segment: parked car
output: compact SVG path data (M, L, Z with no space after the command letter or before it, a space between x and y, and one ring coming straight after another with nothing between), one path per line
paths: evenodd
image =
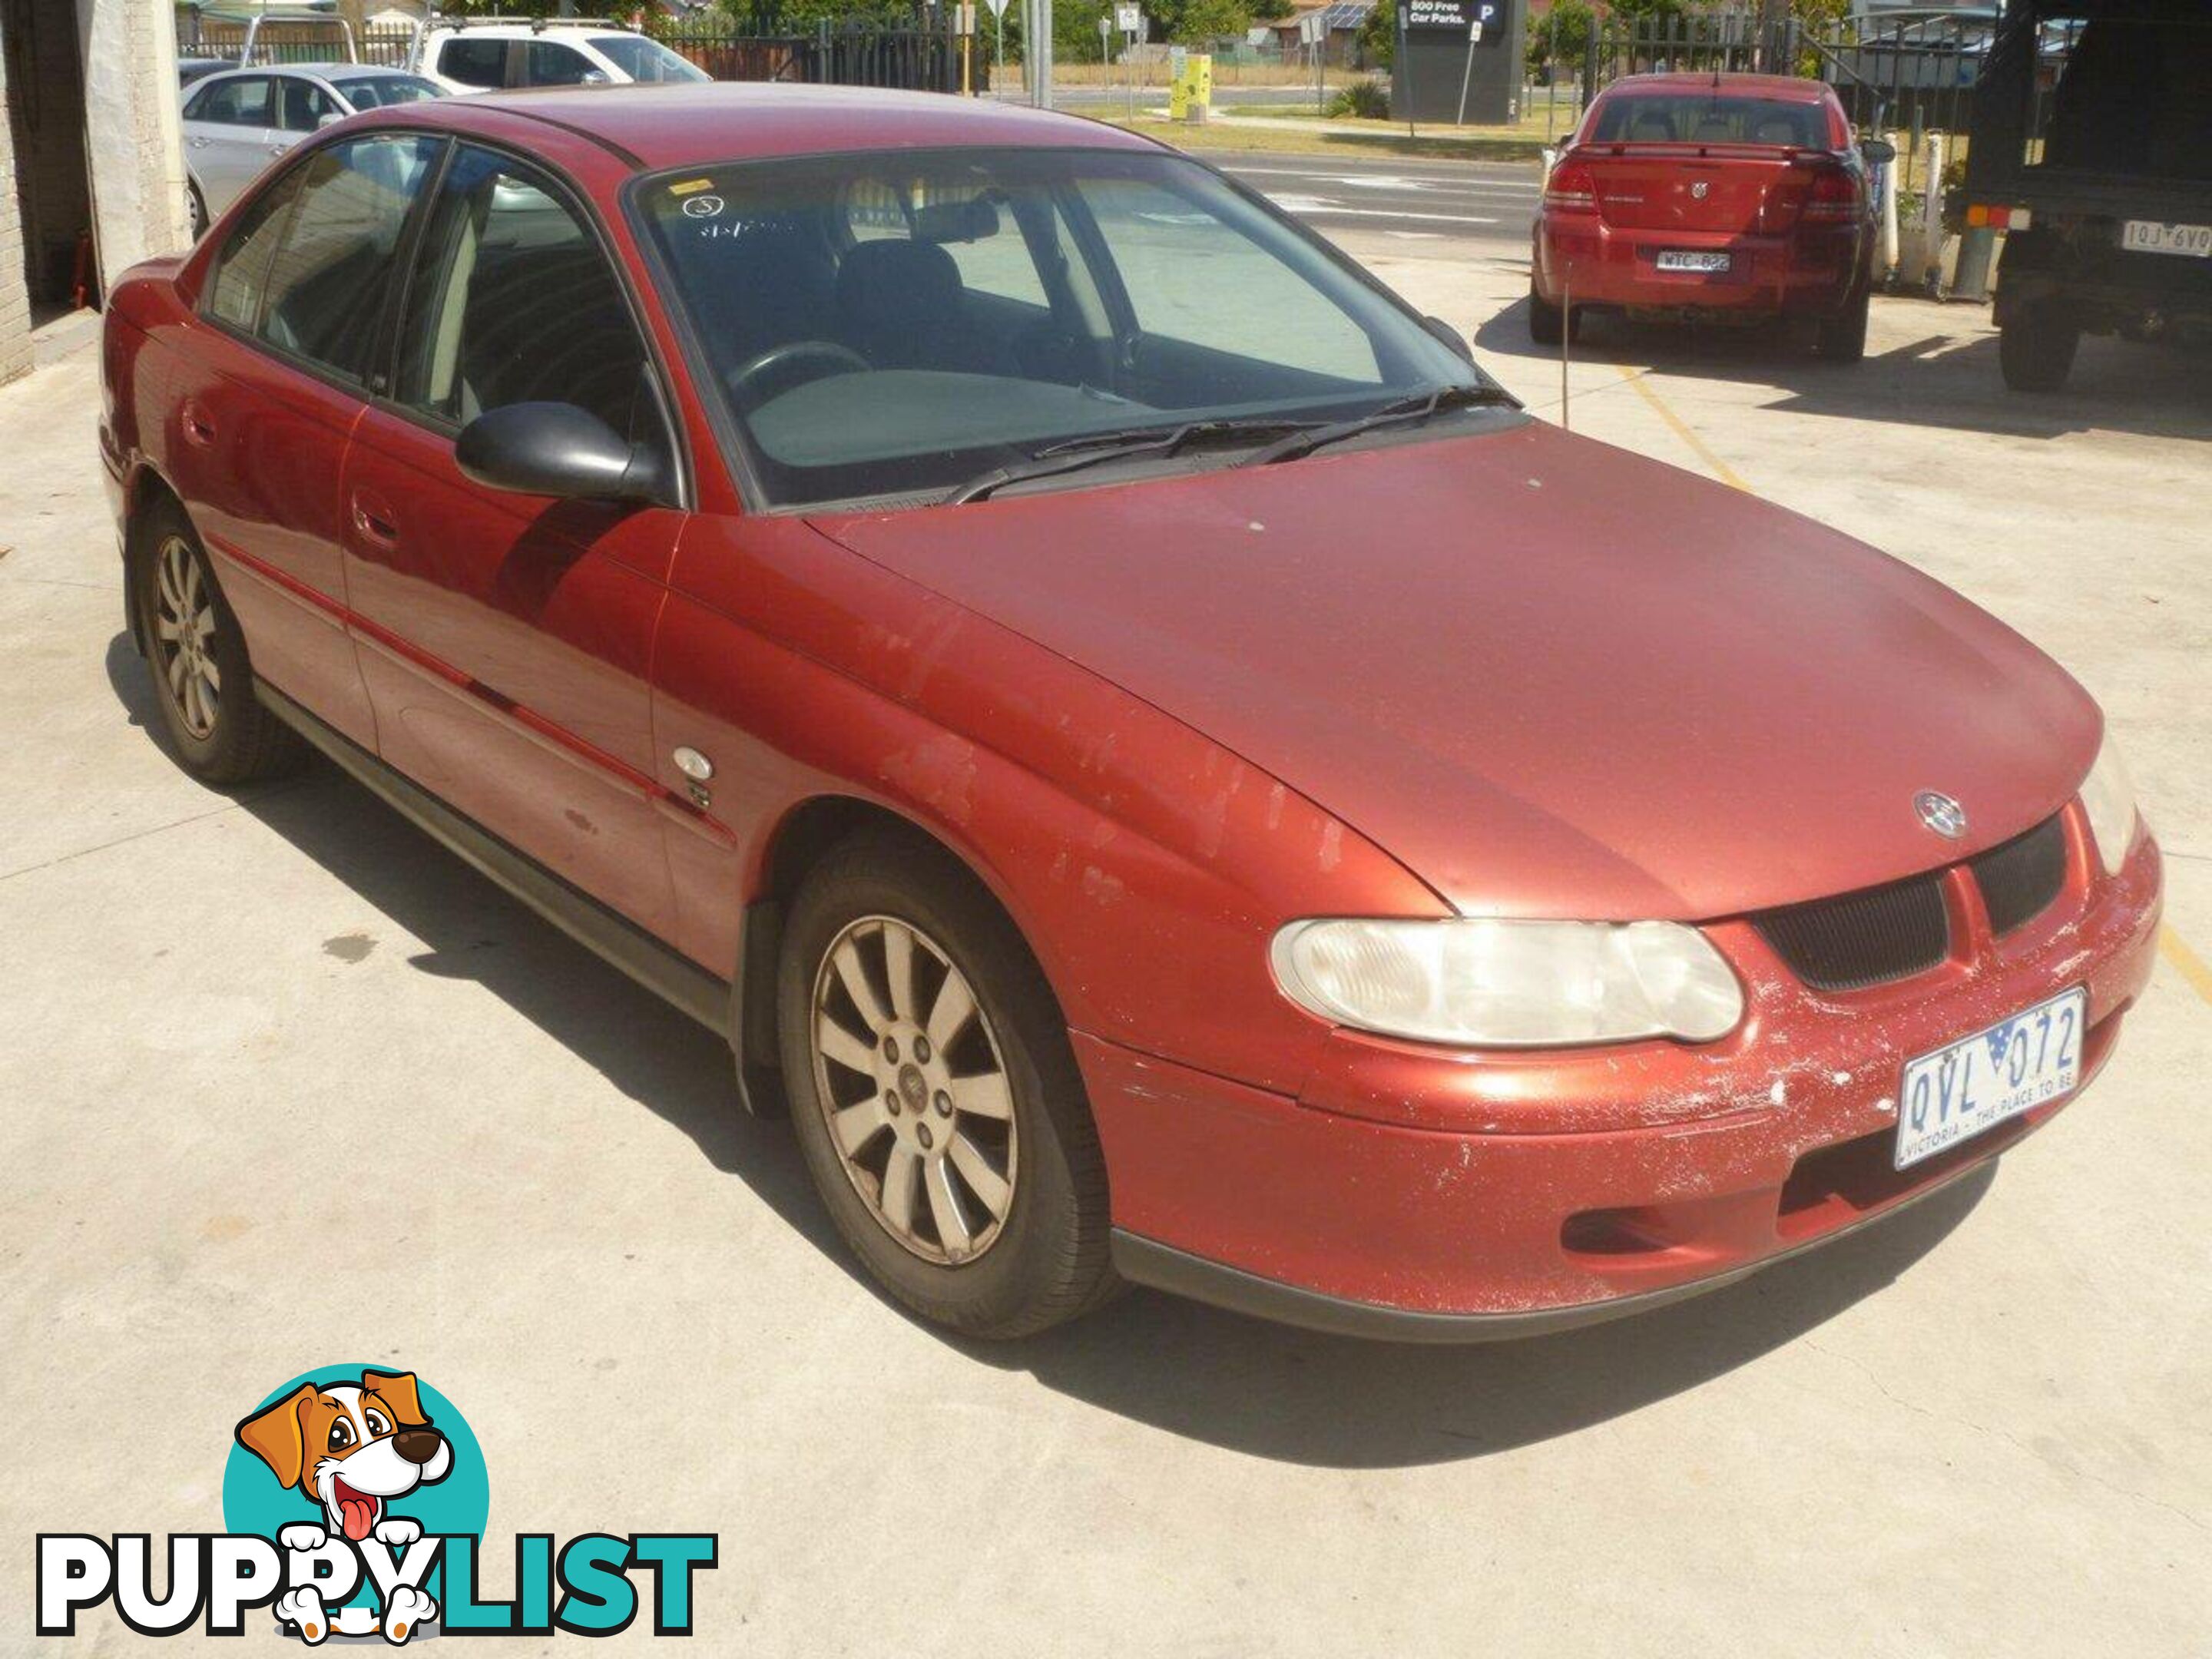
M121 532L130 635L147 657L161 733L193 776L228 787L283 771L311 745L533 907L731 1042L743 1099L790 1117L823 1199L854 1252L906 1305L966 1332L1007 1337L1074 1316L1129 1279L1324 1328L1435 1339L1547 1329L1673 1298L1844 1232L1951 1181L2050 1120L2104 1063L2152 967L2161 868L2095 702L2035 647L1928 577L1784 509L1533 421L1448 337L1296 222L1193 159L1109 126L1013 106L832 88L723 87L447 100L376 111L314 136L189 256L140 265L118 283L105 325L103 447Z
M532 87L706 82L711 77L669 47L623 25L597 20L507 20L479 22L460 20L427 29L417 44L414 65L455 94Z
M1877 239L1869 165L1894 157L1886 141L1856 143L1835 91L1819 81L1758 75L1687 73L1626 76L1599 94L1548 171L1534 234L1529 325L1537 343L1556 346L1591 312L1622 312L1644 318L1746 321L1802 317L1814 320L1819 354L1842 363L1863 359Z
M247 184L308 134L360 111L387 107L441 95L440 86L422 76L379 66L349 63L324 63L227 70L201 77L188 92L181 117L193 235L197 240Z
M1966 224L2007 232L1996 301L2002 377L2016 391L2055 392L2068 381L2082 333L2115 334L2148 343L2212 341L2212 18L2201 5L2160 0L2038 0L2010 8L1999 29L1977 100L1966 173Z

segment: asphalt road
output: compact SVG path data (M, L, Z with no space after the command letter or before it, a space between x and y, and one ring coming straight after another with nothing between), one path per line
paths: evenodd
M1266 194L1279 205L1322 232L1363 232L1379 234L1395 243L1455 243L1449 251L1462 257L1526 255L1529 227L1540 193L1537 169L1531 164L1412 161L1395 158L1326 157L1224 151L1200 154L1202 159Z

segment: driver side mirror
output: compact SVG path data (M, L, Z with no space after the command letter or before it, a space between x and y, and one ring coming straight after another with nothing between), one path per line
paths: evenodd
M1859 149L1863 159L1871 166L1883 166L1894 162L1898 154L1895 145L1889 141L1880 137L1871 137L1861 141Z
M596 414L571 404L523 401L486 411L464 428L455 441L455 462L465 477L491 489L565 499L663 504L672 498L669 463L659 447L625 440Z

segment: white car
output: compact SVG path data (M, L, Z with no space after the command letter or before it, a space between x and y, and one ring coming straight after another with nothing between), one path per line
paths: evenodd
M249 182L305 136L357 111L442 95L444 88L421 76L383 66L350 63L320 63L232 70L204 76L185 87L182 120L193 235L196 240Z
M704 82L712 78L665 45L618 24L591 20L535 22L526 20L469 21L431 27L422 36L413 67L452 93L465 94L506 88Z

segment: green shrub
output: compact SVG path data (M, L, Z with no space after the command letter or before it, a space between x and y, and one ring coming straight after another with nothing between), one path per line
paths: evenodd
M1360 81L1340 90L1328 106L1328 113L1331 118L1346 117L1385 119L1389 116L1389 94L1386 86L1376 81Z

